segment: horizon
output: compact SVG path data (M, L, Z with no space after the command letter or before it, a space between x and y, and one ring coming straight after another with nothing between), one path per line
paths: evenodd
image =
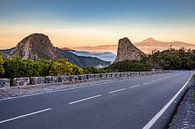
M191 0L186 1L178 0L176 3L174 0L170 1L167 0L163 1L150 0L146 1L137 1L129 0L131 1L124 0L120 1L110 0L105 1L101 0L97 1L90 1L74 0L60 1L56 2L51 0L34 1L24 0L14 1L9 0L5 1L1 1L0 8L0 49L7 49L13 47L25 37L33 33L43 33L48 35L54 46L61 48L64 47L73 48L71 47L86 46L117 45L119 38L127 37L134 43L140 42L150 37L151 37L159 41L170 42L175 41L179 41L187 43L195 44L195 13L195 1Z
M68 48L72 49L86 47L93 47L91 48L95 47L108 46L117 46L119 38L115 44L106 44L92 45L91 44L89 45L74 46L66 47L67 46L63 47L64 46L60 47L54 45L56 44L53 42L52 41L48 35L47 35L49 38L51 42L54 46L54 47L63 48ZM138 42L133 42L129 37L126 38L129 38L129 39L132 43L133 44L135 45L140 43L146 40L150 39L154 40L158 42L158 41L162 43L168 43L177 42L190 44L195 45L195 43L191 43L180 41L175 41L177 40L173 41L161 41L157 39L155 39L151 37L149 37ZM8 48L3 48L0 44L0 50L13 48L14 47L26 37L30 35L28 35L24 37L16 43L15 42L15 46L12 46ZM119 39L123 38L125 37L122 37ZM39 33L42 34L44 33ZM33 34L35 34L34 32Z

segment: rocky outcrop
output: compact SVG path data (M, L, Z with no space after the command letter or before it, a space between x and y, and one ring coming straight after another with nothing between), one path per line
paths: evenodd
M36 60L47 59L51 59L53 60L61 58L65 58L72 63L77 65L81 67L95 67L100 65L105 66L109 65L110 63L111 62L101 60L97 58L93 57L90 57L78 56L73 53L72 54L67 47L66 50L64 50L54 47L50 40L48 36L43 34L37 33L36 33L28 36L22 40L13 48L5 50L0 50L5 58L13 58L15 55L20 57L23 59L31 59Z
M113 62L115 63L126 60L140 60L144 57L146 56L143 52L133 45L129 39L125 37L125 38L119 40L117 54L116 60Z
M29 59L27 58L34 59L57 59L59 56L57 52L55 47L53 45L49 39L47 35L41 34L36 33L28 36L18 43L16 47L11 51L9 56L17 55L22 58L25 59Z

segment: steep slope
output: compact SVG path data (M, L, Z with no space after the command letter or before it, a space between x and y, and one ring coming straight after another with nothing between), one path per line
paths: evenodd
M23 59L29 59L27 58L34 59L57 59L59 56L55 48L49 39L48 36L44 35L45 34L41 34L35 33L37 34L32 34L28 36L18 43L16 47L9 53L9 56L12 57L13 55L17 55Z
M0 53L4 56L2 57L7 58L9 56L10 52L14 50L15 48L16 47L8 49L0 50Z
M146 56L143 52L133 45L129 39L125 37L125 38L119 40L118 45L117 55L116 59L114 63L115 63L127 60L141 60L142 58Z
M65 50L60 50L62 49L57 48L58 51L60 55L61 55L65 58L66 58L72 63L77 65L81 67L93 67L106 66L110 65L110 62L108 61L104 61L99 59L95 57L91 57L77 56L77 55Z
M15 54L23 59L27 59L29 58L35 60L48 59L52 59L67 58L70 62L75 64L81 67L91 67L100 66L98 65L106 66L110 64L110 62L104 61L101 60L97 58L89 57L78 56L66 50L64 50L54 47L50 40L49 41L49 37L43 34L40 34L36 33L28 36L19 42L16 46L16 47L6 50L1 50L1 51L6 58L12 58Z

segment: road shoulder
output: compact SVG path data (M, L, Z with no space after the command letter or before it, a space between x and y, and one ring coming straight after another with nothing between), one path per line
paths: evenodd
M178 107L176 111L176 113L173 118L169 125L169 128L171 129L186 128L191 129L195 128L195 86L191 86L187 91L181 102Z

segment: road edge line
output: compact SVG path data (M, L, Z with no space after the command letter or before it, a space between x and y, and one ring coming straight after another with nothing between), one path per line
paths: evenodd
M171 99L157 114L141 129L150 129L156 122L163 114L171 105L174 101L176 99L186 86L192 77L193 75L193 74L192 72L190 76L183 86Z

